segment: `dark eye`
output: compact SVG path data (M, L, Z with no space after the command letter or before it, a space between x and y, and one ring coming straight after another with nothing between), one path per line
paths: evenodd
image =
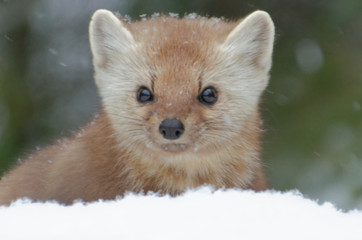
M217 93L215 88L213 87L206 87L201 93L199 96L199 100L202 104L206 105L210 105L214 104L217 100Z
M140 87L140 88L137 93L137 100L141 103L147 103L153 101L153 95L149 89L145 87Z

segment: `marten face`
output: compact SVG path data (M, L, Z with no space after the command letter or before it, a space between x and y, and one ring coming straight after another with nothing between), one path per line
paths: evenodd
M200 64L197 70L193 69L191 72L184 61L183 68L178 68L175 66L164 63L164 65L159 61L154 62L154 64L161 64L157 66L158 71L154 71L153 80L138 87L135 93L134 100L137 100L138 104L135 110L136 115L142 116L144 128L144 133L147 139L145 142L147 147L151 147L159 149L163 151L176 153L186 151L192 151L197 152L207 139L207 132L212 130L213 124L218 126L221 130L222 125L216 123L217 119L223 120L222 116L217 116L211 112L217 112L218 98L218 94L217 86L204 86L201 78L203 68ZM181 59L177 62L182 63Z
M195 59L191 62L189 58L185 58L185 49L179 51L172 57L172 61L178 64L170 64L170 58L164 58L164 55L159 57L154 55L151 59L147 59L147 65L149 69L151 79L144 77L142 83L134 84L133 94L128 97L127 104L134 106L128 115L141 122L132 126L133 131L137 131L139 135L144 137L142 141L148 149L156 149L163 152L170 153L178 153L187 151L198 152L207 142L212 143L218 142L218 136L212 136L213 130L216 135L215 129L230 131L231 127L230 122L226 122L220 110L224 96L219 96L222 92L216 81L214 83L203 81L205 73L205 63L206 59ZM162 48L170 46L157 46L159 52L168 51ZM188 65L192 62L192 67Z
M242 136L243 128L248 119L255 120L259 98L267 83L271 61L272 29L268 29L268 22L259 22L259 30L252 29L246 24L231 23L202 19L177 19L166 17L128 24L109 14L105 14L93 20L91 24L91 44L94 60L96 82L100 91L105 109L122 144L131 149L142 149L156 153L173 154L191 153L212 151L220 145L234 145L236 140L242 142L249 136Z

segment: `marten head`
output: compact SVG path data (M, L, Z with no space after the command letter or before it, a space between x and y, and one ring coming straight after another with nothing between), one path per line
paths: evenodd
M209 19L192 15L181 19L165 16L160 16L142 21L130 23L118 18L107 10L98 10L93 16L90 26L90 40L95 71L95 80L100 92L105 110L110 119L121 144L136 151L150 151L158 154L179 155L213 151L221 146L231 146L237 144L247 144L252 135L260 130L258 126L258 104L260 96L268 83L274 35L274 26L268 14L259 10L237 22L228 22L213 18Z

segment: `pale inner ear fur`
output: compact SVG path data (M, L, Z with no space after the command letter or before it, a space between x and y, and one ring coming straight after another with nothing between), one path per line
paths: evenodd
M255 11L248 16L240 23L235 27L227 37L225 41L222 45L222 48L239 58L245 59L249 59L251 63L264 70L267 72L270 70L272 62L272 53L274 38L274 25L272 20L268 13L261 11Z
M124 26L120 19L119 19L111 12L107 10L101 9L95 12L92 17L89 28L89 33L91 50L93 55L93 64L96 69L100 68L104 68L111 60L111 58L120 57L125 54L128 50L132 49L136 44L132 35Z

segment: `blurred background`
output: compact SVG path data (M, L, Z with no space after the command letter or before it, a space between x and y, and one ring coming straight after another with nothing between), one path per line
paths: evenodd
M270 0L266 1L234 0L103 0L61 0L0 0L0 174L37 149L69 135L87 122L101 105L92 76L91 56L88 39L88 26L91 15L96 9L105 8L137 20L141 14L151 14L155 12L184 14L194 12L204 15L237 19L257 9L267 10L273 18L277 31L270 85L264 95L262 107L266 132L263 142L264 146L263 158L270 186L278 190L298 189L307 197L331 202L346 210L356 208L362 209L362 0L356 0Z

